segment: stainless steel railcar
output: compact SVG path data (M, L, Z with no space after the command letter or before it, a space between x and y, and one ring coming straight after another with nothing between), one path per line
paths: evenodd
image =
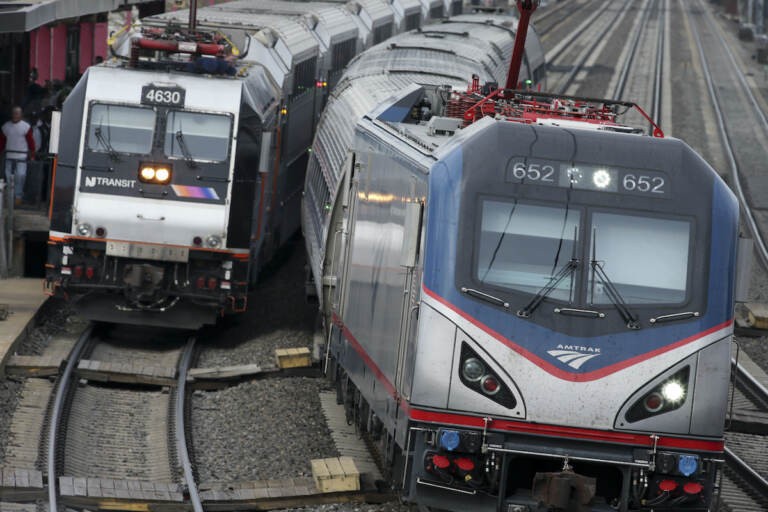
M723 432L729 376L739 206L730 190L705 161L680 140L650 137L614 121L620 105L505 91L491 98L479 83L501 80L506 68L493 71L496 60L493 25L462 27L459 21L439 34L401 36L358 57L340 83L320 123L307 176L302 222L327 336L328 371L335 376L349 417L380 444L382 455L408 499L441 509L499 511L602 510L710 510L723 452ZM464 79L470 72L482 77L465 93Z
M432 2L361 0L348 4L242 1L202 8L191 18L196 30L183 29L190 12L178 11L143 19L143 27L126 32L115 46L116 56L103 65L90 67L64 105L61 143L54 183L46 283L47 292L72 298L84 316L100 320L195 328L215 321L220 314L245 311L248 285L255 282L259 269L299 227L301 191L314 129L328 93L353 55L399 31L415 29L442 16L442 11L426 9Z

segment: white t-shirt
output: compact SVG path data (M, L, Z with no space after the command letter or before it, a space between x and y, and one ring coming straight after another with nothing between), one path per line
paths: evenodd
M5 157L16 159L26 159L29 148L26 136L30 129L30 125L25 121L22 120L16 123L9 121L2 125L2 131L6 138L6 143L5 148L7 152ZM21 153L13 151L21 151Z

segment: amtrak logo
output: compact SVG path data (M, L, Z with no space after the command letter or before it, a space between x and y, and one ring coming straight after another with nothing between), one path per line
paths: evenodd
M589 347L573 345L565 345L559 344L556 350L551 350L547 351L548 354L556 358L561 362L577 370L585 363L591 359L600 355L600 348Z
M136 180L116 178L112 178L93 176L85 176L85 186L87 187L106 186L122 188L134 188L135 186Z

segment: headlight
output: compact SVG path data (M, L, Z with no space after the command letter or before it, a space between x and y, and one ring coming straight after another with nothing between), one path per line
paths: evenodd
M82 223L77 226L77 232L80 236L87 237L91 236L92 230L91 225L86 223Z
M221 238L215 235L209 235L206 240L206 244L211 248L218 248L221 244Z
M485 374L485 370L484 366L478 359L474 358L470 358L464 362L462 370L462 374L466 380L471 382L475 382L479 380Z
M155 172L155 180L158 182L162 183L166 183L170 178L170 171L166 168L158 168Z
M661 392L664 398L669 401L673 403L677 402L682 399L685 395L685 390L683 386L678 382L673 380L666 383L662 386Z
M140 175L143 180L148 181L152 181L155 177L155 169L151 167L143 167L140 171Z
M138 177L141 182L155 184L166 184L170 181L172 173L172 167L168 164L141 163L139 168Z

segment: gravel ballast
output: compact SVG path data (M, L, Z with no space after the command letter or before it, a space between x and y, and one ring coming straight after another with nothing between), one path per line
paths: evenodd
M192 398L192 425L194 454L200 482L230 482L293 478L311 476L310 459L338 456L323 414L318 394L326 385L324 379L302 378L277 378L244 383L234 387L214 392L194 391Z
M36 317L38 322L18 344L13 353L20 355L42 355L53 337L78 332L82 328L83 322L77 318L69 305L63 299L49 298L41 307ZM24 378L6 378L0 382L0 466L4 462L9 433L13 415L17 408L23 387Z
M215 327L203 329L198 337L202 349L196 366L203 368L248 364L258 364L262 366L275 366L275 348L307 347L311 349L318 305L306 302L304 287L305 248L302 238L293 238L286 246L267 269L263 270L257 287L249 294L247 312L226 317Z

